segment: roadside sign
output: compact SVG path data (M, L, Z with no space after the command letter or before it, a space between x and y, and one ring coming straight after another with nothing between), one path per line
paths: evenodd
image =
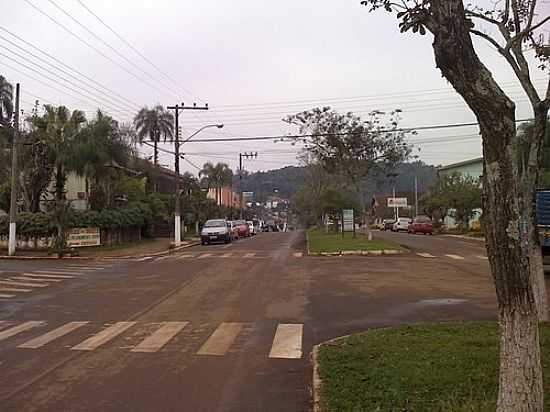
M342 213L343 219L343 224L342 226L343 232L353 232L355 231L354 218L354 210L352 209L343 209Z
M407 198L406 198L391 197L387 199L387 203L388 207L395 207L393 208L402 207L407 207Z
M92 227L93 228L76 228L68 230L67 237L67 246L70 247L98 246L100 245L100 229Z

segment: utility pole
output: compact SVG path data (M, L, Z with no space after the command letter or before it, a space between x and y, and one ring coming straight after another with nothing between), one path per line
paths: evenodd
M418 216L418 180L416 175L414 180L415 192L415 216Z
M8 252L9 256L13 256L15 254L16 244L16 225L17 201L16 203L17 195L17 143L19 127L19 115L20 93L20 83L16 83L15 109L13 131L11 176L12 180L11 185L10 203L9 226L9 235Z
M174 240L175 247L181 246L181 210L180 175L180 171L179 164L180 158L179 125L179 110L208 110L208 103L203 106L197 106L195 102L192 106L186 106L182 103L174 106L168 106L167 109L175 111L175 222L174 229L175 233Z
M252 152L248 153L246 152L244 153L239 153L239 180L240 202L240 218L242 221L243 217L244 210L243 197L242 178L243 172L243 158L257 158L258 154L258 152Z

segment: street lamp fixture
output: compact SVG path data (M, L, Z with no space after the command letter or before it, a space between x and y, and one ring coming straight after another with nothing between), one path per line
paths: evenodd
M190 140L199 133L204 130L208 128L215 128L213 127L220 129L224 127L224 124L209 124L211 125L206 125L202 127L196 131L180 143L184 144Z

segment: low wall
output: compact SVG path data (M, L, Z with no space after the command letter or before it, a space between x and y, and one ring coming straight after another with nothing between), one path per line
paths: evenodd
M141 240L141 228L126 228L128 229L116 230L101 230L100 237L102 246L110 246L122 243L132 242ZM52 245L53 239L52 237L37 237L23 236L19 235L16 239L17 243L16 248L22 250L33 250L48 249ZM0 235L0 248L8 248L9 235Z

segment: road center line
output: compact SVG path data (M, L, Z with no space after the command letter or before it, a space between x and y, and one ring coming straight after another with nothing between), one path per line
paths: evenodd
M18 348L36 349L45 345L56 339L61 337L89 323L90 322L85 321L83 322L70 322L55 329L47 333L33 339L18 346Z
M81 350L90 351L95 349L111 340L125 331L129 328L138 322L118 322L105 329L93 336L89 338L77 345L71 348L71 350Z
M272 358L279 358L296 359L302 357L302 344L303 324L279 324L276 331L269 357Z
M24 323L2 331L0 333L0 341L11 337L28 330L45 324L45 322L41 321L29 321Z
M199 350L196 355L205 355L222 356L227 352L243 327L243 323L224 322L220 324L216 330L212 334Z
M187 322L163 322L161 327L152 334L146 338L134 348L130 352L138 352L151 353L156 352L164 346L177 334L189 323Z
M444 255L452 259L457 260L464 260L464 257L463 257L459 255L449 254Z

